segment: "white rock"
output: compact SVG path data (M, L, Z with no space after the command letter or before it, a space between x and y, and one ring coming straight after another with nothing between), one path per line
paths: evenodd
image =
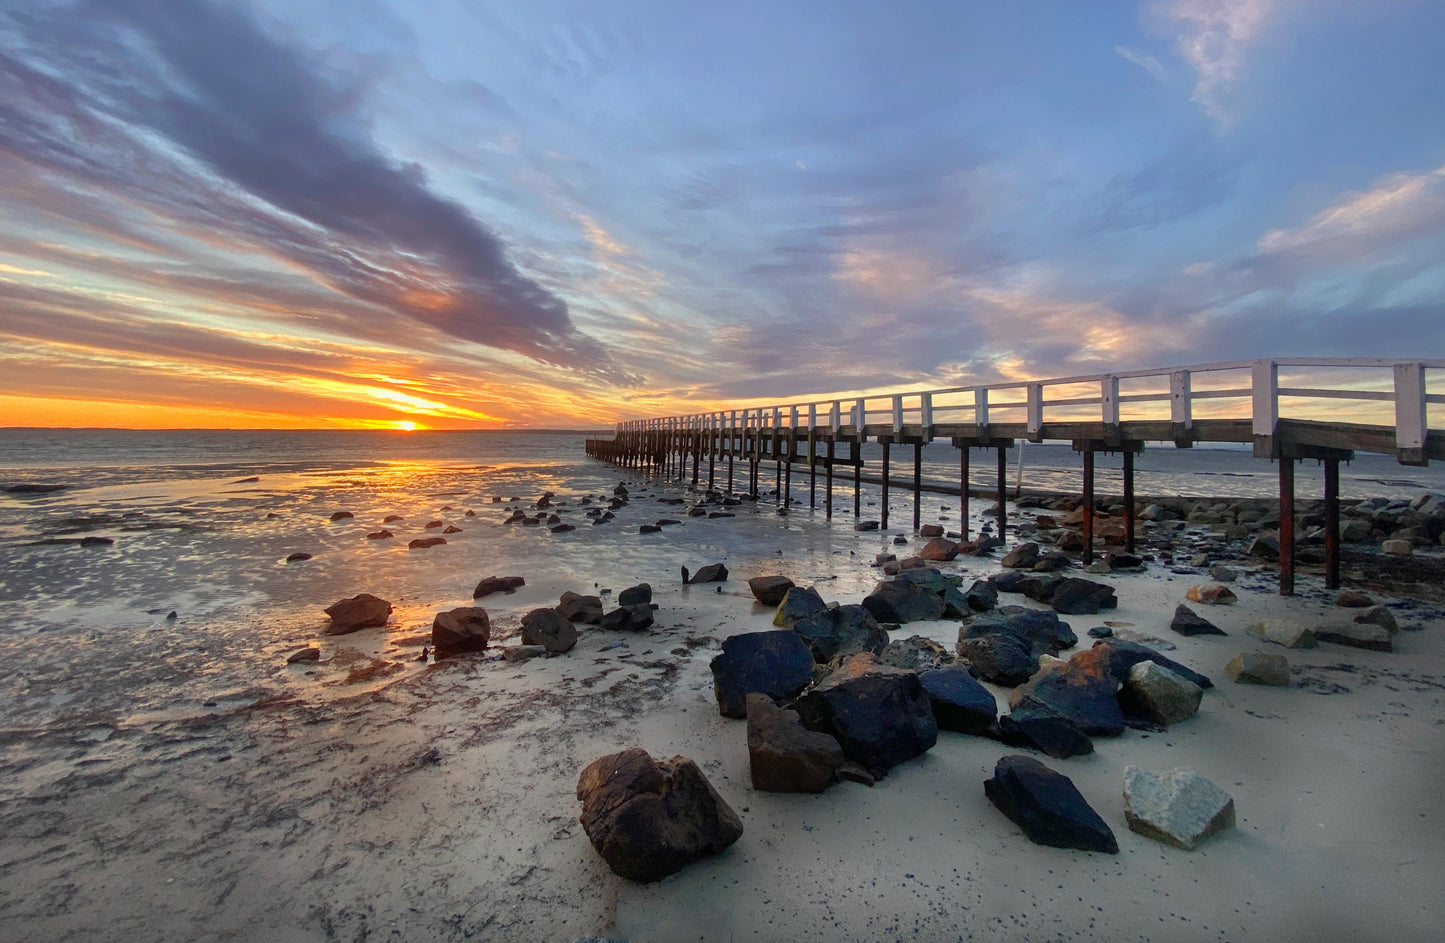
M1126 684L1128 699L1149 719L1167 726L1186 720L1197 712L1203 697L1203 689L1180 675L1152 661L1142 661L1130 668Z
M1313 633L1305 626L1295 621L1283 619L1265 619L1250 625L1247 630L1249 633L1276 644L1295 649L1312 648L1316 647L1316 639Z
M1232 797L1216 785L1189 769L1179 767L1159 774L1128 765L1125 770L1123 795L1126 822L1131 830L1162 842L1192 851L1204 838L1235 825L1235 809Z

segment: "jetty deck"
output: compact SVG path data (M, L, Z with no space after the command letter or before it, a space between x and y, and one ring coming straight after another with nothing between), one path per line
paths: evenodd
M993 450L999 534L1007 527L1005 453L1017 442L1067 441L1082 455L1083 559L1087 565L1094 555L1095 455L1122 453L1125 550L1132 553L1135 539L1134 456L1151 443L1187 449L1197 443L1247 443L1255 457L1277 462L1279 481L1280 593L1293 595L1295 570L1295 462L1308 459L1324 464L1325 584L1339 587L1339 464L1362 452L1390 455L1403 465L1421 466L1445 458L1445 429L1429 424L1433 406L1437 417L1445 413L1445 359L1401 360L1374 358L1282 358L1216 363L817 400L618 422L613 439L588 439L587 454L623 466L701 482L705 462L708 489L717 488L721 462L726 462L726 491L734 491L734 462L744 462L747 494L757 497L762 464L775 463L780 497L790 502L793 470L801 465L809 476L809 507L816 507L818 478L824 478L824 509L831 519L835 468L851 473L854 516L860 515L863 441L881 444L881 526L888 527L893 446L912 447L913 528L919 528L922 446L947 439L958 451L961 532L967 540L972 450Z

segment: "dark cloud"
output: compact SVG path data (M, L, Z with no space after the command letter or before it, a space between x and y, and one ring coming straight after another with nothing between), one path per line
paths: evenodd
M10 36L0 49L0 149L48 174L56 192L40 196L40 212L75 195L139 204L177 233L272 254L371 310L392 330L404 335L407 321L419 322L456 339L517 352L621 384L639 382L616 368L604 346L574 328L564 301L518 271L499 238L457 203L435 193L421 167L398 162L377 147L359 110L363 83L327 74L297 48L271 37L241 5L159 0L109 0L12 14Z
M1114 233L1169 224L1227 200L1234 191L1238 172L1243 162L1239 156L1230 153L1212 136L1202 131L1191 135L1134 171L1116 175L1097 197L1093 208L1080 224L1083 232L1091 234Z

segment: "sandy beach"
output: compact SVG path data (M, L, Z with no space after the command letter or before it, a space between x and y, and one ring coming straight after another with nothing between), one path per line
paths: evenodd
M9 940L163 940L633 940L1279 940L1435 937L1445 876L1445 826L1432 801L1445 766L1445 650L1439 606L1380 595L1401 622L1392 654L1331 645L1287 652L1244 633L1259 618L1288 617L1311 625L1350 620L1309 575L1296 598L1279 598L1268 567L1241 562L1237 604L1204 612L1228 637L1181 637L1167 628L1175 606L1205 577L1152 563L1144 573L1090 577L1116 587L1118 609L1068 620L1087 649L1086 629L1105 624L1168 640L1168 656L1214 679L1196 716L1167 730L1096 739L1093 755L1044 762L1068 776L1118 836L1118 856L1036 846L985 798L983 785L1001 756L1022 751L985 738L941 732L936 747L869 787L841 782L820 795L771 794L751 788L745 722L719 717L708 664L728 635L771 629L772 610L753 601L745 579L779 572L839 603L858 603L883 575L871 562L901 532L855 533L846 517L831 525L744 502L734 518L696 520L638 537L635 523L676 512L656 499L683 496L680 484L637 486L613 536L553 535L547 552L528 552L525 588L481 600L493 622L493 650L430 664L421 658L434 612L468 604L475 579L506 570L506 550L456 539L444 549L391 555L397 567L349 563L347 584L393 599L397 609L387 627L327 637L321 608L346 592L328 576L311 607L266 622L254 599L220 604L206 617L260 641L244 655L255 682L238 688L218 668L152 710L39 725L14 717L0 734L7 785L0 811L0 913ZM632 746L693 758L745 825L735 846L656 884L638 885L611 874L578 824L577 773L594 758ZM1188 766L1227 790L1237 803L1238 825L1188 853L1127 830L1121 788L1127 764L1157 770ZM642 580L653 585L656 625L642 634L582 626L575 650L515 664L502 658L527 610L555 604L563 590L615 592ZM1222 669L1236 651L1286 653L1293 681L1287 689L1233 683ZM178 658L176 636L204 628L152 615L156 659ZM953 650L959 620L907 623L891 637L926 636ZM723 584L682 585L678 566L726 562L731 578ZM998 554L937 564L973 580L999 571ZM415 500L477 509L471 533L504 516L472 496ZM286 655L308 642L321 646L318 664L286 665ZM949 499L926 495L925 520L950 517ZM1005 712L1008 689L990 687ZM27 643L43 657L44 634Z

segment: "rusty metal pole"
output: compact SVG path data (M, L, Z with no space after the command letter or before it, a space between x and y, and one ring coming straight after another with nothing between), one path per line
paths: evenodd
M1279 485L1280 489L1279 508L1279 574L1280 596L1293 596L1295 586L1295 549L1294 458L1281 458L1279 468Z
M825 472L826 476L825 493L825 520L831 520L833 508L833 467L835 452L835 440L830 434L826 441L826 463Z
M809 509L815 508L816 504L817 477L816 472L816 433L814 428L810 427L808 434L808 453L809 475Z
M1134 491L1134 452L1126 450L1123 454L1123 501L1125 508L1125 551L1130 554L1135 553L1135 531L1136 521Z
M886 529L888 525L889 507L889 482L890 450L891 440L885 436L882 441L883 452L882 457L881 513L881 527Z
M1095 454L1092 449L1086 449L1083 454L1083 514L1082 525L1084 546L1082 560L1086 566L1093 562L1094 512L1094 490Z
M969 488L970 466L970 448L965 445L960 448L960 486L959 490L961 533L962 540L968 540L969 534Z
M997 450L997 519L999 527L999 539L1004 540L1007 520L1006 499L1006 449L1000 446Z
M787 452L784 475L784 507L791 507L791 475L795 445L795 433L789 432L787 439Z
M861 469L862 465L861 452L861 438L856 442L850 443L850 458L853 463L853 511L855 520L859 518L861 511Z
M921 441L914 444L914 461L913 494L914 501L913 514L913 528L915 532L920 529L921 515L921 453L922 445Z
M1325 588L1333 590L1340 587L1339 461L1335 459L1326 459L1324 465L1325 477L1324 488L1325 510Z

